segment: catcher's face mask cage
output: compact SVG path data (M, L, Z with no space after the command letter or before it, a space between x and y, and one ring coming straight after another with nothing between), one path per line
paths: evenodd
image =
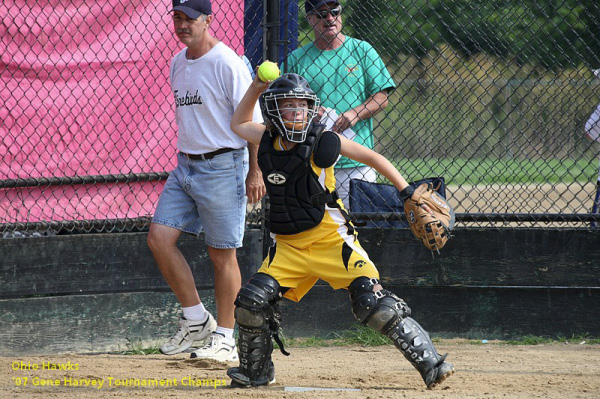
M299 75L289 73L275 80L267 90L261 96L259 101L264 118L271 130L275 129L278 133L291 142L300 143L305 140L311 123L316 115L319 105L319 100L309 86L307 81ZM293 99L306 100L307 106L292 106L292 102L288 99Z

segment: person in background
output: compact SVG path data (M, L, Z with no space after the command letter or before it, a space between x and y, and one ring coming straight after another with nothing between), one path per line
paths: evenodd
M256 146L250 146L230 130L232 114L253 80L243 60L231 49L211 35L209 29L214 22L210 0L173 0L172 13L174 32L186 48L173 57L170 69L170 80L175 102L175 115L178 129L177 148L177 166L169 176L160 197L150 228L147 241L158 267L182 306L182 316L179 330L160 349L163 354L181 353L191 347L195 341L207 342L204 346L192 353L192 357L229 361L238 359L234 337L234 299L241 286L241 276L236 256L236 248L241 247L245 228L246 195L250 202L257 202L266 192L256 160ZM214 289L217 311L216 321L205 308L199 296L190 266L176 244L182 232L199 235L202 230L214 272ZM254 115L256 122L263 122L257 106Z
M339 0L306 0L305 7L306 17L313 30L314 42L291 52L287 59L289 72L300 74L308 80L311 88L322 101L322 108L319 113L332 120L330 124L323 120L330 129L347 137L371 149L374 147L373 124L372 118L387 107L389 94L396 86L378 53L368 42L353 38L342 33L343 25L343 7ZM359 179L374 182L377 176L374 170L362 163L343 157L337 162L336 169L337 191L345 206L349 209L349 179Z
M585 133L588 138L593 141L600 142L600 103L596 109L591 115L587 121L585 125ZM596 190L592 207L591 214L600 214L600 167L599 165L598 174L598 178L596 182ZM598 227L599 223L594 221L591 223L591 227ZM593 71L597 76L600 75L600 70Z

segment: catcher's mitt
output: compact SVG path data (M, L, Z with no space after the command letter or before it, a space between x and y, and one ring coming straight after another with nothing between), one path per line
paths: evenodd
M420 240L429 249L439 251L446 243L451 236L450 231L454 226L455 216L452 208L445 199L438 194L433 188L432 183L422 183L404 203L404 211L411 230L415 237ZM420 205L426 204L433 212L433 215L427 211Z

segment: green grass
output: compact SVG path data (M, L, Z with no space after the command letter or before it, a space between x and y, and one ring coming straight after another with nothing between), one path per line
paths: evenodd
M303 338L286 338L284 341L284 346L287 348L297 348L320 347L325 347L342 346L346 345L339 339L335 338L311 337L305 337ZM274 342L274 347L277 351L280 347Z
M357 324L351 328L340 333L339 338L347 345L359 345L367 347L374 346L388 345L392 344L391 340L385 336L377 332L372 329L361 324Z
M463 185L517 183L566 183L579 182L583 183L594 181L597 175L597 163L582 159L575 160L567 159L524 160L512 159L428 159L399 160L394 162L399 171L410 180L416 180L423 177L440 176L445 177L447 184L456 185Z
M373 330L361 324L357 324L349 329L340 332L334 333L328 338L317 337L295 338L286 338L283 344L287 347L323 347L340 346L359 345L367 347L372 346L390 345L392 342L388 338Z
M365 347L373 347L387 345L392 345L392 343L388 338L377 332L361 324L357 324L347 330L337 333L333 333L331 337L317 337L291 338L282 337L285 348L311 348L344 346L359 345ZM506 340L494 340L493 343L504 345L535 345L561 343L570 344L600 344L600 338L595 338L585 335L574 335L570 337L561 337L553 338L541 336L527 335L522 337ZM128 339L127 349L117 353L124 355L147 355L160 354L158 347L148 347L144 348L140 340L132 341ZM487 345L479 339L471 339L463 342L470 345ZM431 339L435 343L441 340L435 337ZM275 350L279 349L278 345L274 343Z
M160 354L159 346L144 347L144 345L140 339L132 340L126 337L127 343L127 347L124 351L119 351L119 354L126 355L147 355Z
M360 345L366 347L370 347L386 345L392 345L392 343L388 338L373 330L361 324L357 324L349 329L338 333L333 334L333 338L323 338L315 337L286 339L284 343L286 347L324 347L339 346ZM600 344L600 338L596 338L585 335L574 335L570 337L558 337L554 338L539 336L528 335L522 337L506 340L493 340L495 344L518 345L534 345L558 343L581 344ZM488 344L480 340L471 339L464 342L473 345L483 345ZM433 342L439 342L440 338L434 337Z

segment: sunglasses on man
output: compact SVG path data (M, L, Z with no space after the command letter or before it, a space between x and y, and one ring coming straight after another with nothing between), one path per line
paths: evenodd
M331 9L327 9L320 11L315 11L311 14L323 19L326 19L329 13L330 14L335 18L338 17L341 13L342 12L342 8L341 6L337 6L337 7Z

